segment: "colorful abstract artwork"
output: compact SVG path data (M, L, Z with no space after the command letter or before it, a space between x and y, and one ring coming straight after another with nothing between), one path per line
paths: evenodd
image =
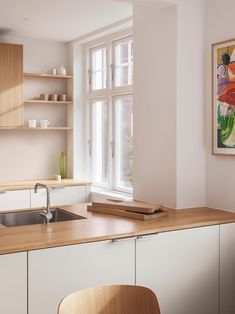
M231 40L225 42L212 45L213 63L213 100L212 104L213 108L213 154L235 155L235 40Z

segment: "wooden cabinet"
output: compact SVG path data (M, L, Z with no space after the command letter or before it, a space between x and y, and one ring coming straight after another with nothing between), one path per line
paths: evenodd
M235 314L235 223L220 225L220 314Z
M16 254L0 255L0 313L5 314L27 314L27 253L14 253Z
M55 248L33 251L28 253L29 303L29 314L56 314L59 303L62 298L71 292L90 287L108 284L135 284L135 241L129 238L129 241L119 242L106 241Z
M89 186L74 186L72 187L54 188L50 190L51 202L51 206L68 205L83 203L85 203L89 201L88 197L90 188ZM46 193L45 189L39 189L37 193L35 195L34 190L31 190L31 206L32 208L45 206L46 202Z
M23 46L21 45L4 43L0 43L0 127L18 127L23 126Z
M0 191L0 210L2 211L6 210L23 209L30 208L30 190L18 190L14 191Z
M136 243L136 284L145 286L151 288L156 294L160 303L161 314L219 314L219 226L205 227L157 234L151 237L148 236L139 238Z

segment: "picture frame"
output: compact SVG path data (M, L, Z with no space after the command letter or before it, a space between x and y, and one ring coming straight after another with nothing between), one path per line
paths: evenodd
M212 155L235 156L235 38L232 39L212 44Z

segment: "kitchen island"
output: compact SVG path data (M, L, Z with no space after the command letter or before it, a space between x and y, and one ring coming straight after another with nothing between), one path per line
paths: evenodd
M60 207L64 210L81 216L85 219L39 225L35 225L15 227L5 227L0 224L0 292L0 313L13 314L56 314L58 304L65 295L77 290L107 284L135 284L149 287L157 294L162 314L234 314L235 304L234 300L235 284L234 276L235 270L235 214L229 212L208 208L200 208L176 210L167 209L169 216L147 221L142 221L110 215L100 214L87 211L86 204ZM17 302L11 302L13 297Z

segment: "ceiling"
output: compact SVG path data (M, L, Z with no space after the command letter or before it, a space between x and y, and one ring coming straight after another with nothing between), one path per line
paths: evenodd
M64 41L69 41L83 36L96 30L117 22L128 17L132 16L132 4L126 2L111 0L0 0L0 36L18 36Z
M169 0L171 2L168 2L168 0L116 0L117 1L129 3L132 3L134 5L154 6L155 8L164 9L172 6L177 0Z

